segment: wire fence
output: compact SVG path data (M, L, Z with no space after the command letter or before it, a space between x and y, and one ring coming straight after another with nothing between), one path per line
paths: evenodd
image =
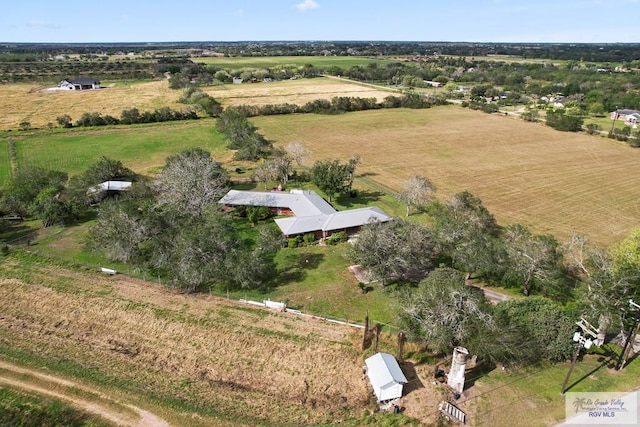
M273 301L267 298L261 301L250 300L246 297L240 298L232 295L228 292L221 292L210 289L208 294L234 303L279 311L301 317L319 320L332 324L347 326L363 330L366 326L353 320L359 316L354 315L350 321L348 317L335 316L335 314L301 310L288 307L285 302ZM99 274L112 275L120 275L158 284L167 287L171 287L170 283L160 276L150 274L144 271L123 266L118 267L103 265L96 263L88 263L85 259L47 254L46 257L55 261L67 263L79 268L90 271L94 271ZM12 246L29 246L36 237L37 231L6 242ZM401 328L386 322L374 319L369 319L370 325L379 324L390 332L399 332Z

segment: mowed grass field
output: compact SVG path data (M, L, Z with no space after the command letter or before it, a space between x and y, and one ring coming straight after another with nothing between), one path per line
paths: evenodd
M308 164L316 160L330 158L345 159L358 153L362 160L357 170L358 181L365 186L372 182L397 191L401 189L403 181L413 175L425 175L436 185L438 197L444 199L457 192L467 190L479 197L501 224L520 223L530 226L538 233L551 233L561 240L575 232L587 234L596 242L607 245L625 238L631 229L640 225L640 151L602 137L554 131L548 127L498 115L490 115L453 106L421 110L378 110L331 116L307 115L262 117L251 119L265 136L284 145L292 141L300 141L314 153Z
M222 135L215 131L215 122L211 120L196 121L168 122L163 124L128 126L124 127L74 129L67 132L23 134L14 134L17 161L20 166L37 166L64 171L72 175L80 174L90 165L103 156L121 161L128 167L139 173L152 174L165 163L166 158L176 153L192 147L201 147L211 152L213 157L223 162L230 159L233 154L226 149Z

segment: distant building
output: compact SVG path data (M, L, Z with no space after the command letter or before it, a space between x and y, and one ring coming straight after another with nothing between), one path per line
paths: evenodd
M70 90L86 90L99 89L101 88L100 81L90 78L79 78L74 80L66 79L62 80L59 85L59 89Z
M241 77L233 77L233 84L242 84L243 80Z
M613 112L612 111L610 118L613 120L623 120L626 125L632 126L636 127L640 122L640 111L636 110L626 109L619 109Z

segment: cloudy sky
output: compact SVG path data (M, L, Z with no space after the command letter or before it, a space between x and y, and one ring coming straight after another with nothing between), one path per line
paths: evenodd
M72 0L58 2L50 0L0 0L3 12L0 16L0 42L146 42L169 41L328 40L447 41L500 42L640 42L640 0L394 0L390 1L368 0L172 0L105 0L97 2Z

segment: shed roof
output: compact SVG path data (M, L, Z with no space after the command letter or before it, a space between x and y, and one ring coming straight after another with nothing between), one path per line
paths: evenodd
M367 374L371 384L375 390L382 388L394 383L406 384L408 382L394 356L390 354L380 352L364 360L367 367Z
M113 181L109 180L111 181L106 181L99 184L89 189L87 192L92 193L104 191L124 191L130 189L132 185L132 182L126 181Z

